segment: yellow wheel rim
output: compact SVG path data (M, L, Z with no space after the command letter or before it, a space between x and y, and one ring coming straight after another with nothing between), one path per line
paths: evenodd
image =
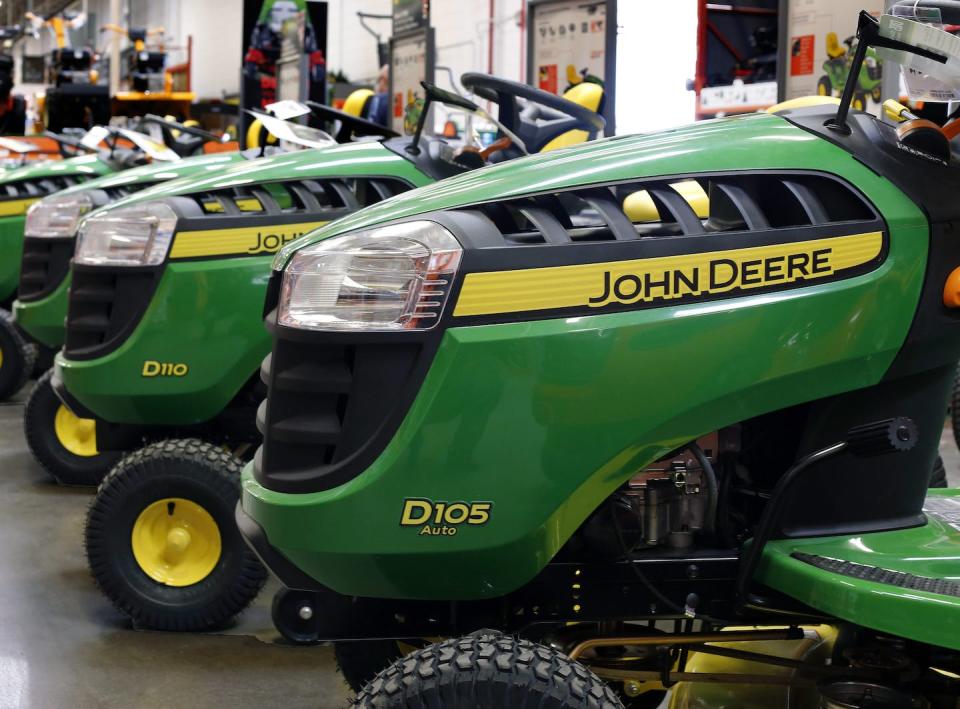
M54 422L54 429L56 437L62 446L71 453L81 457L92 457L99 454L96 444L96 427L95 420L81 418L77 416L67 408L61 404L56 411Z
M217 523L205 509L192 501L181 498L165 498L152 503L140 513L134 525L131 539L134 556L141 570L154 580L167 586L180 587L188 586L201 582L214 570L221 556L221 539Z
M826 88L823 84L819 84L817 88L818 88L818 94L822 96L826 96Z

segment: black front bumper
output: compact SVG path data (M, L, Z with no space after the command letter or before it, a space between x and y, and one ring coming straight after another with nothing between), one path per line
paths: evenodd
M243 510L239 501L235 509L235 518L238 528L246 543L262 562L278 579L287 588L306 591L326 591L324 587L302 571L270 544L261 526Z

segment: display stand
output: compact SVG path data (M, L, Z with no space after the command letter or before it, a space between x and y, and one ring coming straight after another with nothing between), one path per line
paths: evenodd
M606 121L605 135L615 134L616 49L617 31L617 0L527 0L527 63L526 72L528 83L561 96L566 90L583 81L598 83L604 87L604 99L602 113Z
M423 107L424 92L421 82L435 83L435 41L433 28L429 24L429 2L422 0L395 0L393 8L393 35L390 41L390 128L403 135L413 135ZM428 120L423 127L425 131L430 132L431 126Z

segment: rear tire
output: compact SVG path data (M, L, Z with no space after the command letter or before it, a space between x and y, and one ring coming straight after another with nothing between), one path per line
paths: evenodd
M948 484L946 472L942 457L938 455L929 479L928 488L947 488Z
M24 408L24 428L27 444L38 463L55 479L62 484L79 485L97 485L121 458L121 452L100 452L96 447L95 421L77 418L60 402L51 385L53 371L49 370L39 378L31 393Z
M89 570L105 595L138 626L164 630L197 631L219 627L244 610L254 599L266 581L267 572L244 542L234 520L234 511L239 498L241 462L220 448L196 439L163 441L146 446L123 459L103 481L87 514L85 541Z
M8 399L19 391L33 372L37 351L35 345L27 341L15 327L11 313L4 309L0 309L0 401Z
M487 635L448 640L417 651L399 660L376 676L358 695L355 706L364 709L403 709L414 706L431 706L470 707L474 709L530 709L534 707L550 707L554 709L622 709L623 705L609 687L587 668L552 648L512 637Z

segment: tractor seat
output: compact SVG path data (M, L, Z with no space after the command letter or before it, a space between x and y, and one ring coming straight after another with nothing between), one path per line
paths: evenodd
M563 97L581 106L597 113L602 112L604 100L604 88L597 83L583 81L564 92ZM588 139L588 132L580 130L571 130L558 136L546 144L540 152L546 152L582 143Z
M348 95L343 104L342 111L358 118L369 118L368 114L371 106L371 100L375 93L370 89L356 89Z
M629 220L635 224L660 221L660 215L654 202L646 190L639 190L628 195L623 201L623 209ZM709 197L696 180L686 180L674 183L670 186L684 198L701 220L709 217Z
M847 49L841 45L835 32L829 32L826 36L826 48L828 56L833 59L842 57L847 53Z

